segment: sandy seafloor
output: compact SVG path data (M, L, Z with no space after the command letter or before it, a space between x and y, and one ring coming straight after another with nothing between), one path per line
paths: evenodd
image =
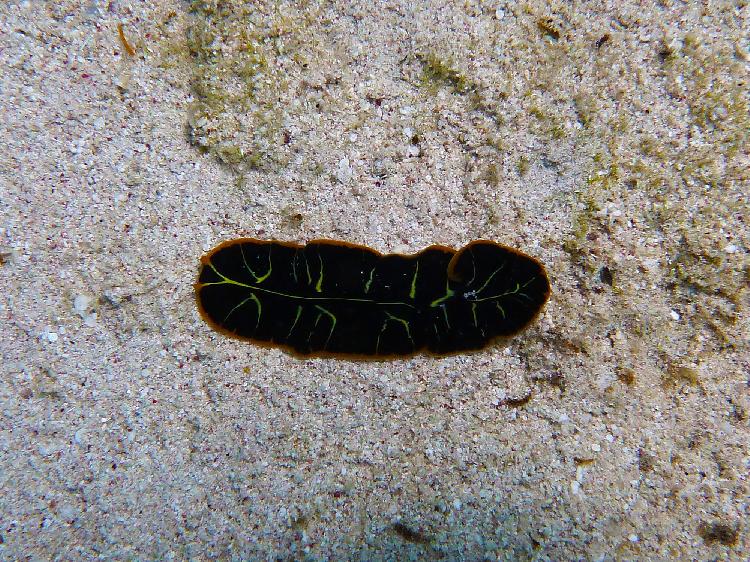
M2 336L0 340L0 558L6 560L82 559L441 560L742 560L750 557L748 293L750 7L746 2L508 2L270 3L90 1L4 2L0 8L0 259ZM324 237L365 244L381 251L413 252L435 243L458 247L481 237L514 246L546 263L554 293L538 322L508 343L472 355L367 363L327 359L302 360L224 337L210 330L197 314L192 287L201 255L221 241L240 236L303 242Z

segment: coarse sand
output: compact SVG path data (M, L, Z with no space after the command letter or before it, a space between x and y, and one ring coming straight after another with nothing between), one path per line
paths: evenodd
M95 0L51 2L25 0L0 5L0 315L2 319L0 409L0 559L465 560L744 560L749 558L750 272L750 6L745 2L405 2L292 2ZM193 289L201 255L224 240L242 236L300 242L328 237L385 251L413 253L435 243L458 248L475 239L496 240L542 260L552 279L552 296L537 323L508 343L475 354L366 363L331 359L302 360L214 333L198 316Z

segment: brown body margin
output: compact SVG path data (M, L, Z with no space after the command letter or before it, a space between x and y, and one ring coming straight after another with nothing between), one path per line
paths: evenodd
M324 351L301 355L290 346L280 343L262 341L240 336L218 325L209 318L202 306L199 296L200 283L196 282L194 286L197 307L202 318L214 331L231 338L251 343L256 346L268 349L279 349L298 359L329 358L354 361L382 362L412 358L418 354L438 358L443 358L461 354L473 354L509 341L513 337L522 332L537 319L543 307L513 334L495 337L479 349L459 351L454 353L436 354L424 348L407 355L368 355L333 353ZM320 243L368 251L380 257L387 255L396 255L407 258L415 258L427 251L437 249L454 253L448 267L448 277L454 279L453 274L454 263L459 251L445 245L433 245L415 254L402 254L396 253L384 254L367 246L342 241L326 239L314 239L305 244L273 240L263 240L246 237L224 241L200 258L202 266L208 264L212 255L224 248L244 243L269 244L276 244L294 249L301 249L312 243ZM538 260L513 248L488 240L474 240L461 249L466 249L477 243L491 244L535 262L544 270L543 264ZM545 305L549 298L550 291L544 297Z

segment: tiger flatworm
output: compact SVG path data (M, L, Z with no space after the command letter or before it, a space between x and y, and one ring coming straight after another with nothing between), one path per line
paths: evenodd
M439 356L479 350L499 339L511 337L526 328L536 318L550 295L550 285L542 263L518 251L490 241L473 241L458 251L438 244L413 255L383 254L367 247L339 241L318 240L303 244L243 238L224 242L203 256L195 289L198 308L203 319L218 332L262 346L281 348L299 357L323 356L378 360L410 356L421 352Z

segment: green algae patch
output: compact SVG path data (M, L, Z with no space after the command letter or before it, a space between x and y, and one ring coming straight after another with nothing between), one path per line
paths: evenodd
M273 171L285 167L290 157L285 147L285 125L307 109L299 101L300 92L306 93L318 86L337 80L341 64L321 31L323 8L293 3L281 5L271 2L257 2L196 0L190 5L185 40L191 72L190 89L194 99L188 108L188 138L190 143L205 152L211 153L221 162L238 172L253 170Z

